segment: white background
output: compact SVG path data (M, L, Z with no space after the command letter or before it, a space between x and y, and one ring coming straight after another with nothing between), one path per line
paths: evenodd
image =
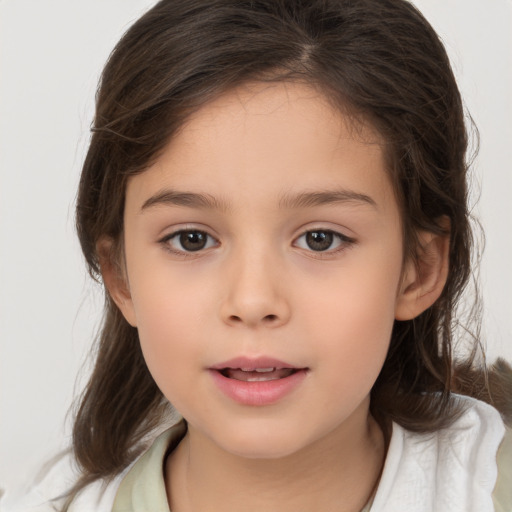
M90 345L99 317L102 294L86 275L74 231L73 210L79 171L88 141L96 83L103 64L116 41L129 25L154 2L147 0L0 0L0 447L0 483L7 486L26 478L30 467L68 442L69 428L64 428L65 416L73 396L76 376ZM485 309L484 335L491 357L502 354L512 361L512 264L512 165L512 3L508 0L419 0L415 2L442 36L448 48L467 106L481 131L481 150L475 165L475 196L482 193L476 212L485 229L487 241L481 275Z

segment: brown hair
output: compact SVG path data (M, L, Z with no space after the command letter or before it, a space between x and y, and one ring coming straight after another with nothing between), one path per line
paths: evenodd
M248 81L301 80L319 88L334 104L371 123L385 139L389 170L402 212L406 257L414 256L417 229L446 234L439 219L450 218L449 276L441 298L415 320L395 322L388 356L371 394L371 411L382 420L392 420L411 430L430 431L447 426L460 411L451 398L454 391L482 398L506 409L500 372L487 379L484 367L478 369L473 362L476 351L459 363L454 363L453 340L456 307L469 277L472 240L467 203L467 138L462 101L444 48L431 26L414 7L405 0L161 0L129 29L112 53L102 75L90 145L83 168L77 202L77 224L79 237L91 274L99 280L100 272L96 245L101 236L109 236L117 244L115 252L122 251L124 195L127 179L150 165L190 114L223 92ZM98 478L110 478L127 465L141 449L143 439L158 426L168 406L146 367L135 328L129 325L106 293L104 323L98 342L96 365L79 404L73 431L74 454L84 473L72 493ZM506 376L511 368L501 362L501 375Z

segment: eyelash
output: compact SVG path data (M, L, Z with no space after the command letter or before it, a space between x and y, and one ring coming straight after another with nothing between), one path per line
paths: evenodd
M353 239L343 234L329 229L317 228L319 229L310 229L304 232L294 240L294 245L310 253L316 257L323 258L334 255L345 250L357 242ZM184 258L193 257L205 250L219 245L218 241L206 232L198 229L181 229L165 236L158 242L163 245L165 249L173 254L180 256ZM324 250L320 250L316 251L310 247L303 247L297 245L297 241L315 233L332 238L328 248ZM194 250L188 250L183 247L181 237L183 234L193 234L207 237L204 247ZM177 240L182 248L180 249L176 248L171 245L171 240ZM338 245L333 250L330 246L337 240ZM213 240L214 244L209 243Z
M208 246L210 240L216 240L206 232L202 230L196 229L181 229L165 236L159 241L164 247L167 250L173 254L183 257L193 257L197 253L199 253L213 246L211 245ZM202 236L206 236L207 240L205 246L197 250L190 250L173 248L171 244L172 240L176 239L183 246L180 241L181 235L185 234L198 234Z
M334 230L318 228L319 229L309 229L295 239L294 243L297 245L297 241L310 235L314 234L321 234L325 236L331 237L331 242L326 250L322 250L316 251L310 247L308 248L298 246L318 258L328 258L329 256L333 256L345 250L354 245L356 241L354 239L347 236ZM337 241L337 246L334 248L330 247Z

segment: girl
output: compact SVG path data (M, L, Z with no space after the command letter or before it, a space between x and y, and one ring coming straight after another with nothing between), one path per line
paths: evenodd
M466 160L467 139L460 96L444 49L427 21L404 0L163 0L135 23L118 44L105 68L98 94L93 134L81 178L77 204L77 228L92 277L102 278L106 288L106 308L95 367L76 414L72 452L55 464L18 510L211 511L224 510L433 511L510 510L510 441L499 413L510 421L510 367L499 361L487 374L474 349L467 358L456 359L453 350L457 302L470 274L471 237L467 207Z

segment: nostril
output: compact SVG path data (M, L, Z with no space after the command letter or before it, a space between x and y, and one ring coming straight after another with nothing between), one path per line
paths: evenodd
M281 316L277 314L273 314L261 315L254 313L255 314L239 315L230 315L226 318L226 322L234 326L239 325L257 326L258 324L262 325L266 325L270 327L276 326L280 324L281 320Z

